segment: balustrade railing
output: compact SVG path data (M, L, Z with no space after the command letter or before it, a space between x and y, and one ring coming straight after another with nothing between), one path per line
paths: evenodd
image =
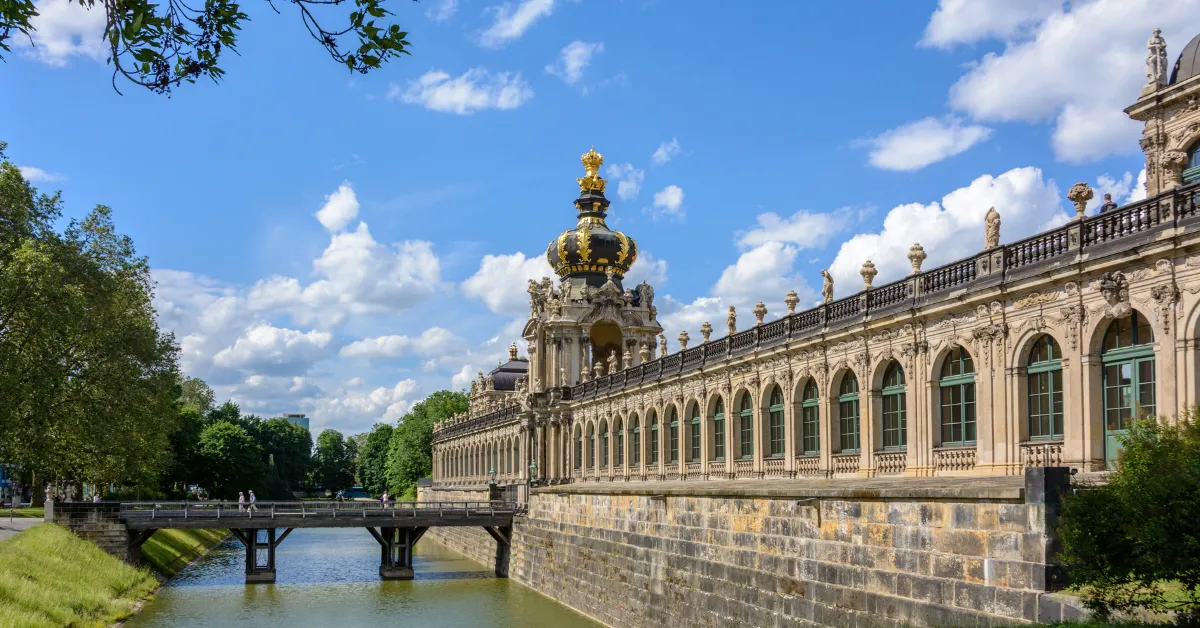
M1034 264L1067 254L1069 250L1069 234L1072 227L1063 227L1058 229L1022 240L1004 247L1005 253L1005 268L1010 270Z
M702 469L702 462L690 462L686 464L685 470L686 478L689 479L702 479L703 474Z
M726 479L730 477L727 468L725 460L708 461L708 475L709 479Z
M906 279L873 289L868 293L869 300L868 309L882 309L907 302L912 296L913 281Z
M753 460L737 460L735 463L735 477L739 479L746 478L754 478L753 464Z
M941 472L969 471L975 469L977 451L975 446L969 447L958 447L936 448L934 452L934 462L935 470Z
M683 371L689 371L699 367L703 364L705 351L703 347L697 347L685 350L683 354L681 367Z
M797 476L819 476L823 475L820 468L820 456L800 456L796 458L796 472Z
M874 460L875 471L877 475L898 475L903 474L906 468L907 453L904 451L875 452Z
M858 472L860 468L860 461L861 457L859 453L849 453L847 454L833 454L832 459L833 472L836 474L853 474Z
M787 477L788 473L785 467L785 460L782 458L768 458L763 461L763 473L764 477L777 478Z
M854 317L861 312L861 301L857 295L828 303L827 310L828 314L827 322L833 322Z
M1025 467L1059 466L1063 466L1063 441L1030 441L1021 443L1021 457Z
M975 257L929 271L922 276L923 292L927 294L964 286L975 280L977 273Z
M516 503L505 501L473 501L403 502L370 500L366 501L261 501L250 503L215 501L155 501L121 502L118 508L118 517L124 521L166 519L246 519L265 518L316 519L346 517L390 518L397 519L436 515L442 518L468 517L478 515L493 515L514 514L520 508Z
M752 329L743 332L739 332L729 337L730 347L731 354L738 355L750 350L754 348L756 341L756 332Z
M760 338L760 344L774 344L781 341L786 340L788 328L788 319L782 317L781 319L767 323L761 326L759 334Z

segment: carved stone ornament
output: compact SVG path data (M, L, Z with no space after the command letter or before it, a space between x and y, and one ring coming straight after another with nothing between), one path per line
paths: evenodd
M606 375L605 364L603 361L597 361L594 366L594 377L597 379L604 377Z
M877 276L878 272L875 266L871 260L867 260L862 266L860 270L860 274L863 278L864 284L864 290L870 290L872 287L873 279Z
M1161 36L1161 30L1156 28L1147 44L1148 48L1146 65L1147 87L1156 87L1167 84L1167 54L1165 41Z
M649 346L646 342L642 342L640 346L639 351L640 362L643 363L650 361L651 357L651 351Z
M918 243L914 243L910 248L907 255L908 258L912 267L910 275L920 274L922 263L928 257L923 247Z
M665 358L668 354L668 347L667 340L664 334L660 333L657 337L658 338L659 352L659 358Z
M622 369L628 369L632 367L632 351L625 351L622 356Z
M689 338L688 331L684 330L680 332L677 338L679 342L681 347L681 351L686 350Z
M1164 170L1163 174L1167 180L1166 190L1182 185L1182 172L1189 162L1187 153L1181 150L1167 150L1162 157L1162 166Z
M1056 291L1056 292L1045 293L1033 292L1014 302L1013 307L1014 310L1020 310L1052 302L1057 300L1061 293Z
M729 308L726 321L727 325L728 335L733 335L736 331L736 319L737 319L735 307L731 305Z
M1180 299L1180 293L1175 283L1171 282L1155 286L1151 290L1150 295L1155 304L1159 315L1163 333L1170 334L1170 325L1173 313L1176 305Z
M785 297L784 301L787 307L787 311L789 315L794 314L796 307L799 302L798 296L795 290L791 288Z
M753 312L756 318L756 325L760 325L762 324L767 313L767 309L763 302L759 301L754 308Z
M708 321L704 321L700 329L702 336L702 342L706 343L709 342L711 334L713 330L711 325Z
M1076 211L1076 219L1082 219L1086 208L1087 202L1093 198L1094 194L1093 189L1084 182L1080 182L1073 185L1068 191L1067 198L1074 204Z
M995 207L990 207L985 216L985 250L989 250L999 246L1000 238L1001 217Z
M820 272L823 279L822 294L822 303L829 303L833 301L834 287L833 282L833 278L827 270L823 269Z

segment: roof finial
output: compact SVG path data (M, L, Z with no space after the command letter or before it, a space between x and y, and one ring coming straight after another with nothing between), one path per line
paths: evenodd
M518 351L517 345L515 341L510 344L509 350L509 357L510 361L514 361L517 359Z
M599 170L603 162L603 156L595 151L593 146L589 151L581 156L581 162L585 168L585 176L577 179L581 192L593 191L603 193L607 182L599 176Z

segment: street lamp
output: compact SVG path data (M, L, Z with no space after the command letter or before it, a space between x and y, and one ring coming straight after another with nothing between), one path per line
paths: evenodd
M536 460L532 460L529 469L529 483L531 487L536 486L538 482L537 473L537 467Z
M496 486L496 474L497 474L495 466L491 466L489 473L489 486Z

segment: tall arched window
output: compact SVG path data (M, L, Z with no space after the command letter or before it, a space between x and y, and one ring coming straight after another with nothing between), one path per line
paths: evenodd
M615 423L614 427L615 441L615 448L614 452L615 458L615 465L619 467L624 466L624 438L623 425L622 421L618 418Z
M782 391L779 386L775 386L770 394L768 411L769 455L773 457L783 457L785 452L784 403Z
M753 402L750 394L746 391L741 398L739 414L739 454L742 459L748 459L753 457Z
M631 460L632 466L637 467L641 465L641 438L640 425L638 416L634 414L631 419Z
M595 429L592 424L588 424L587 431L587 467L590 469L594 468L595 464Z
M1110 322L1104 336L1102 353L1105 421L1105 456L1107 465L1114 468L1121 448L1119 437L1127 432L1133 420L1141 414L1150 415L1155 414L1155 363L1153 347L1154 334L1146 318L1135 310L1130 314Z
M847 371L842 378L839 388L839 451L844 452L855 452L859 450L860 446L859 388L857 379L853 371Z
M941 445L973 445L976 439L974 366L970 355L961 347L955 345L943 361L940 378Z
M815 381L810 379L804 389L801 407L801 433L802 448L805 455L818 455L820 450L819 423L819 393Z
M882 394L883 415L882 419L883 435L883 444L885 449L897 450L906 449L906 395L904 373L899 363L894 361L888 366L884 376Z
M1183 172L1183 179L1184 183L1189 183L1200 180L1200 142L1196 142L1188 152L1188 165Z
M722 397L718 397L715 406L713 420L713 460L725 460L725 440L726 436L725 419L725 409Z
M701 459L701 429L702 429L699 404L693 404L691 415L689 422L689 462L699 462Z
M649 448L650 464L655 465L659 464L660 454L660 444L659 427L656 413L652 411L648 416L648 422L650 426L650 435Z
M673 405L670 410L669 433L669 457L668 459L670 463L677 463L679 460L679 423L677 410Z
M1060 349L1052 336L1044 335L1037 339L1032 348L1027 366L1028 382L1028 435L1030 439L1061 439L1063 435L1063 382Z
M609 464L609 429L606 421L601 421L600 428L601 440L600 445L601 449L600 454L601 464L601 468L607 468Z

